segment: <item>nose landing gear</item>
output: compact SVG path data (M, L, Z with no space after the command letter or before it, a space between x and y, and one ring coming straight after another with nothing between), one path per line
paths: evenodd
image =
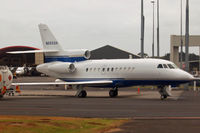
M0 99L4 98L3 97L2 93L1 95L0 93Z
M163 86L158 86L159 92L161 96L161 100L164 100L165 99L169 96L171 96L171 92L169 91L171 91L169 87Z

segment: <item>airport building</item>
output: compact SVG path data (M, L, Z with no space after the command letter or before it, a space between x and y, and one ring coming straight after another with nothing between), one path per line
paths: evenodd
M185 66L185 62L183 62L183 66L180 66L181 62L180 64L179 50L180 52L179 48L181 47L181 36L179 35L171 35L170 40L170 61L174 62L177 66L182 67L184 68ZM200 49L200 35L190 35L189 38L189 47L197 47L198 50L200 50L199 47ZM199 59L194 59L196 60L190 60L189 65L190 71L200 71ZM182 46L185 47L185 36L182 36Z
M106 45L106 46L101 47L97 49L91 51L91 55L90 59L127 59L131 57L132 58L140 58L139 56L128 52L117 48L110 45Z
M6 65L10 67L10 66L17 67L26 65L27 66L36 66L36 65L44 63L44 57L43 53L19 54L9 54L6 52L17 51L36 50L40 50L37 48L25 46L8 46L10 47L1 48L0 51L0 65ZM91 51L91 55L90 59L127 59L131 57L132 58L139 58L139 56L133 54L117 48L109 45L107 45Z
M24 65L29 66L33 66L43 63L44 61L43 53L39 53L25 54L8 54L7 52L15 51L19 51L34 50L40 50L37 48L25 46L8 46L10 47L1 48L0 51L0 65L4 65L16 67L22 66Z

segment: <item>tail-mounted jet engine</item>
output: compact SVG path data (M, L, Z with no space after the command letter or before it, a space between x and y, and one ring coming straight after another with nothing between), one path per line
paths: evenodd
M85 59L89 59L91 55L91 52L89 50L83 49L76 49L72 50L68 50L64 51L66 53L64 54L70 57L84 57Z
M75 71L75 69L76 69L74 64L73 63L61 62L57 63L59 62L56 63L48 66L48 70L51 71L58 73L71 73Z

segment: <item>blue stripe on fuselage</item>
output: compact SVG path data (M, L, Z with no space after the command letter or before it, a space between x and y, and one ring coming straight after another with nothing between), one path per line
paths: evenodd
M100 85L102 84L94 85L90 85L90 86L107 87L112 87L116 86L121 87L125 87L141 85L170 85L174 86L174 87L184 83L186 83L190 81L180 80L129 80L119 79L99 78L95 78L91 79L60 79L67 82L83 82L92 81L109 80L114 82L111 84L103 85L105 84Z
M68 57L64 56L66 57L62 56L45 56L45 60L44 58L45 62L46 63L55 61L70 62L77 62L87 60L83 57Z

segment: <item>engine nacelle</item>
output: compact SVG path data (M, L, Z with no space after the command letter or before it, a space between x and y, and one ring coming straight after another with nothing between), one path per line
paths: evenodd
M59 62L60 63L56 62L58 63L53 64L49 66L48 65L48 70L51 71L58 73L70 73L74 72L76 68L75 67L73 63Z
M83 57L87 59L89 59L91 55L91 52L89 50L81 49L76 49L72 50L69 50L65 51L68 56L71 57Z

